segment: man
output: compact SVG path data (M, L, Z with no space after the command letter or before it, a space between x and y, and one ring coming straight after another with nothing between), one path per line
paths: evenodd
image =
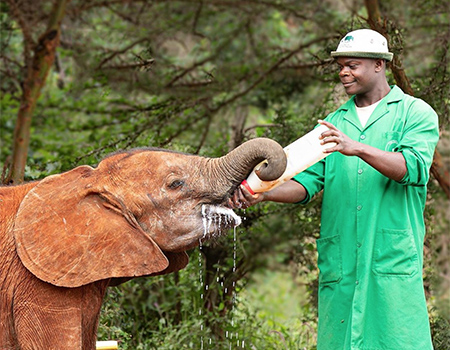
M388 51L386 39L379 33L365 28L348 33L331 54L339 65L339 77L347 93L353 97L319 123L329 126L329 130L321 134L322 143L336 142L335 146L327 150L330 155L282 185L268 192L252 195L242 186L235 192L231 202L232 207L247 207L262 201L289 203L308 203L316 193L323 190L322 214L320 239L317 240L319 274L318 337L318 350L431 350L432 345L422 277L423 257L423 244L425 229L423 214L426 198L426 188L435 147L438 140L438 118L432 108L423 101L405 94L396 86L389 86L386 77L386 64L394 55Z

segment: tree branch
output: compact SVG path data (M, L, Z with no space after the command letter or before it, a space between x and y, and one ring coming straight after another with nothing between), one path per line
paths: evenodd
M440 161L441 157L439 152L436 149L430 171L438 182L440 186L450 200L450 186L449 173L444 164ZM368 12L368 22L371 28L381 33L389 40L389 36L386 28L386 24L381 17L378 0L365 0L365 5ZM395 80L398 86L409 95L414 96L414 91L405 72L400 57L395 54L391 65L391 69ZM444 176L441 175L443 172Z
M29 27L26 21L22 15L22 13L18 6L16 2L12 0L7 0L7 2L10 7L13 17L16 18L17 22L19 25L23 35L24 39L24 56L25 66L31 66L31 52L33 47L35 43L33 38Z
M54 63L56 47L59 45L60 27L66 6L69 0L58 0L54 4L45 33L40 37L37 44L34 49L34 53L31 64L27 64L27 75L23 85L23 91L21 101L14 133L14 142L12 160L9 174L6 180L7 184L15 184L23 182L28 153L28 148L30 140L30 130L32 117L36 104L49 72ZM25 46L30 46L32 40L29 34L26 30L24 33Z
M113 52L108 56L101 61L97 67L97 69L101 69L105 63L106 64L109 61L111 60L118 55L126 52L135 46L139 44L144 42L148 42L150 40L147 38L142 38L138 40L125 47L124 48Z
M240 92L219 104L218 106L213 109L214 112L229 104L244 96L265 80L270 74L280 67L283 63L287 61L296 54L308 47L312 45L328 39L331 37L320 37L312 40L307 43L301 45L296 49L288 53L282 57L274 64L270 67L264 72L249 86Z
M166 84L166 88L171 86L177 81L183 77L197 68L212 60L220 54L222 50L230 44L235 38L235 36L241 32L243 26L240 26L229 35L227 40L224 41L221 45L217 47L216 51L211 55L205 58L204 59L194 63L191 67L187 68L171 79L169 83Z

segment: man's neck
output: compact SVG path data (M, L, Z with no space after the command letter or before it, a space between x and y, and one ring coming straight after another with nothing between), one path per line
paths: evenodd
M389 93L391 89L387 82L386 80L386 82L366 93L357 95L355 97L355 102L356 106L361 107L366 107L371 105L379 101L383 98Z

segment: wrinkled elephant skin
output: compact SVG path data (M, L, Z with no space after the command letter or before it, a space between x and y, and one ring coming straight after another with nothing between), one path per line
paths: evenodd
M185 251L199 244L199 240L209 238L237 224L235 214L223 206L233 191L255 166L264 159L268 160L267 172L259 175L262 179L271 180L280 176L285 169L286 161L282 147L269 139L256 139L247 142L223 157L214 159L155 149L140 149L115 154L101 161L97 167L81 166L65 173L48 177L40 181L12 187L0 187L0 349L95 349L96 333L100 309L107 286L133 277L166 274L184 268L188 261ZM211 223L206 233L204 228L205 214Z

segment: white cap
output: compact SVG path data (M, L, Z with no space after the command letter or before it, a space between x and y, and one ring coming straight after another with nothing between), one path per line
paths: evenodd
M372 58L379 58L391 61L393 57L393 53L389 52L386 38L376 31L368 29L360 29L348 33L340 42L336 51L331 52L331 57L349 57Z

